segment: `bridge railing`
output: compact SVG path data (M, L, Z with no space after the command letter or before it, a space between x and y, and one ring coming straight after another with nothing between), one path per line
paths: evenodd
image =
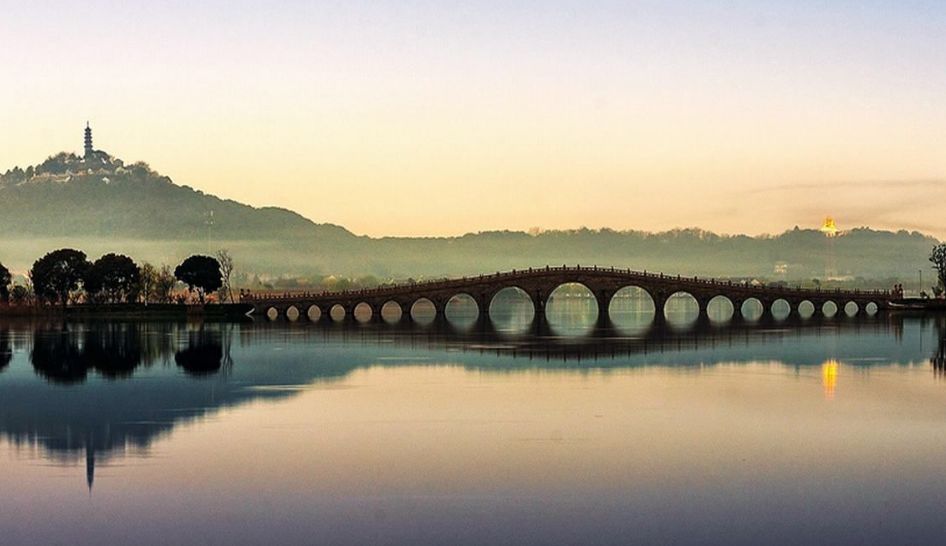
M361 296L375 296L399 293L405 290L437 290L465 286L474 283L520 278L530 275L541 275L554 272L580 273L584 272L613 273L629 277L684 282L705 286L735 288L770 292L774 295L783 294L802 296L822 296L828 294L862 297L890 297L890 292L886 290L851 290L811 288L793 287L777 285L754 284L748 281L723 280L712 278L689 277L644 271L636 271L629 268L621 269L612 267L586 266L577 265L573 267L565 265L540 268L531 268L456 278L433 279L407 283L394 283L371 288L353 290L312 292L308 291L258 292L241 292L241 302L292 300L336 297L345 299Z

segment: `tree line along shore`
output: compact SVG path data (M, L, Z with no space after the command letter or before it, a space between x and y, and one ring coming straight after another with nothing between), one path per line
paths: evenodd
M176 309L189 305L234 303L231 281L234 261L228 251L222 250L214 256L192 255L172 269L169 265L157 266L147 263L138 264L125 254L108 253L91 262L83 251L70 248L63 248L48 253L35 261L25 278L15 282L9 269L0 262L0 308L7 314L29 314L44 310L66 310L99 309L115 312L147 306L153 311Z

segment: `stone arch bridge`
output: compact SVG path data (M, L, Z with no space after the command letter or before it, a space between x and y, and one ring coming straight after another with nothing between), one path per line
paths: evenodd
M653 300L656 320L663 320L666 303L671 296L680 293L689 294L698 302L701 316L706 314L709 301L721 295L733 304L734 317L739 316L745 302L754 299L762 304L763 316L771 314L773 304L781 300L787 303L793 315L797 315L802 304L809 301L819 315L827 302L836 304L838 315L851 301L857 306L857 313L864 313L872 304L878 310L887 309L892 296L889 291L827 290L772 285L768 286L750 283L592 266L556 267L546 266L477 276L390 285L369 289L315 293L301 292L279 293L243 293L240 301L253 307L252 313L275 319L279 317L313 317L328 316L335 307L343 309L346 320L353 318L356 306L370 307L372 320L380 320L382 307L393 302L400 307L402 320L410 320L412 307L419 301L430 300L439 317L444 317L447 303L456 296L467 295L476 302L481 318L488 315L489 307L497 293L506 288L519 288L530 297L538 317L543 317L547 302L554 291L564 284L577 283L585 286L597 300L600 319L607 318L611 300L621 288L636 287L646 292Z

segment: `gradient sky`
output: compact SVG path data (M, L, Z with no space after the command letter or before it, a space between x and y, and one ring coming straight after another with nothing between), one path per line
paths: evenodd
M84 121L92 120L96 146L128 161L143 160L179 183L250 204L289 207L316 221L338 223L362 235L447 235L489 229L604 227L654 230L693 225L730 233L778 232L796 225L817 226L825 215L835 215L840 227L908 228L946 236L940 205L946 197L946 6L940 1L557 1L385 2L103 1L59 2L0 0L0 170L32 164L59 150L80 151Z

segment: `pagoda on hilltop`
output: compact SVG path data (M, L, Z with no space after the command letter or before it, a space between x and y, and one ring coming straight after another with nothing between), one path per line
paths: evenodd
M92 131L90 127L88 120L86 127L84 131L84 158L89 159L93 157L94 153L92 135Z

